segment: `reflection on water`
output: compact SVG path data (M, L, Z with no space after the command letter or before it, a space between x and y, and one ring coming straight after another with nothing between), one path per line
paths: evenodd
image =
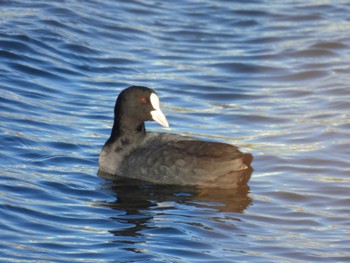
M219 189L215 188L207 189L203 189L191 187L148 184L140 181L120 178L119 180L116 180L109 184L105 184L105 186L112 194L116 196L116 202L104 203L110 207L127 211L130 209L134 210L136 204L137 210L144 210L151 207L157 206L161 209L163 203L173 202L178 203L182 203L199 207L203 207L212 208L219 211L236 212L243 212L246 207L251 203L251 199L248 195L249 187L243 187L236 189Z
M140 253L144 249L150 250L159 258L166 252L169 256L184 257L184 259L199 258L203 260L211 260L216 259L207 253L195 250L212 249L216 239L230 239L230 235L226 232L236 228L234 225L227 224L224 219L217 213L242 213L251 203L251 199L248 195L248 187L232 190L212 189L208 190L185 187L164 186L145 184L135 181L121 179L103 186L116 197L116 201L104 202L96 204L116 210L115 214L111 218L124 226L109 230L115 237L118 243L123 244L122 250L132 250ZM240 220L234 217L229 219L233 221ZM194 238L198 233L202 238ZM217 231L218 226L223 229Z
M238 2L185 0L181 2L99 1L14 1L0 1L0 236L0 261L91 262L152 262L239 262L243 261L266 262L326 261L335 262L348 262L350 258L348 237L350 232L349 165L350 96L349 89L350 26L348 1L244 1ZM119 180L112 183L96 176L98 154L110 131L115 99L119 91L131 85L143 85L156 89L171 127L167 131L149 122L146 129L192 136L234 144L254 155L254 171L248 188L239 191L203 190L170 186L162 186Z

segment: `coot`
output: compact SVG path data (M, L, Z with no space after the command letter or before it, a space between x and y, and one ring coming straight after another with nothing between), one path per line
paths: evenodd
M166 133L146 132L144 121L155 121L165 127L169 126L167 119L160 109L159 99L155 91L149 88L140 86L131 86L120 93L116 101L114 112L114 122L110 136L104 145L99 157L99 176L111 179L115 177L126 177L161 184L183 185L200 187L235 188L247 184L252 172L251 163L253 158L251 154L243 153L235 146L224 143L203 141L195 138Z

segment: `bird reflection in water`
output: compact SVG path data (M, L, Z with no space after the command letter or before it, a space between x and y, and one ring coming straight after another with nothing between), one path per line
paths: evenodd
M241 213L253 202L249 194L249 186L245 185L241 187L232 189L206 188L199 188L184 186L162 185L153 184L142 181L126 178L115 178L115 180L109 183L103 185L104 190L110 192L116 199L115 201L99 203L99 204L117 210L116 215L113 219L124 224L126 226L109 231L118 236L127 236L134 237L147 230L155 227L153 223L154 219L160 215L167 215L171 218L174 212L177 213L185 209L184 213L189 213L187 217L193 217L194 222L199 219L195 218L197 209L201 213L208 211ZM250 173L254 170L250 169L242 172Z

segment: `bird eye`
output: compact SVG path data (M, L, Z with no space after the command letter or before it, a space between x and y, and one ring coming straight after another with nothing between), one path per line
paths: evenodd
M141 103L146 104L147 103L147 99L143 97L140 99L140 101Z

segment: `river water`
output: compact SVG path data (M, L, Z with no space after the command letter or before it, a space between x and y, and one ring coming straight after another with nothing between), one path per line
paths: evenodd
M337 262L350 262L350 120L350 1L269 1L265 0L233 1L186 0L178 1L122 1L102 0L42 1L15 0L0 2L0 258L1 262ZM149 185L122 180L111 182L96 176L99 151L109 135L112 122L114 101L119 92L130 85L149 86L157 91L170 124L169 130L148 122L147 129L174 133L234 144L254 155L253 172L248 188L237 191L199 190L183 187Z

